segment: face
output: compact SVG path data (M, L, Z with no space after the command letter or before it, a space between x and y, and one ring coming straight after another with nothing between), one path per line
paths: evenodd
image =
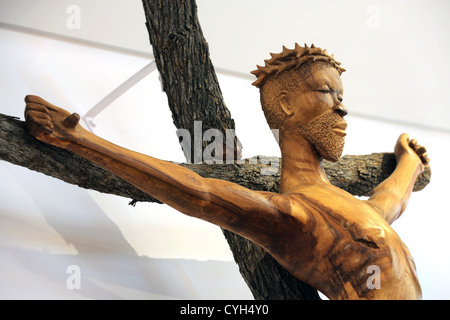
M343 150L347 124L343 118L347 113L346 108L342 105L343 93L343 88L339 73L335 68L325 68L317 71L313 73L299 85L295 92L287 93L282 100L283 108L288 115L288 119L286 120L287 128L291 129L292 134L299 134L305 138L317 151L325 160L336 161L340 158Z

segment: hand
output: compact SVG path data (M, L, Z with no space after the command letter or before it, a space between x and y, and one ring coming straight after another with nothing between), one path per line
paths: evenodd
M394 152L398 163L401 159L408 158L416 160L420 163L422 168L429 163L430 159L428 157L426 148L418 144L416 139L410 140L408 134L404 133L398 139Z
M72 142L77 135L84 129L79 124L80 116L75 113L72 114L65 110L55 106L39 97L35 96L29 95L25 97L26 106L25 109L25 121L28 128L29 132L39 140L52 145L60 147L65 147Z

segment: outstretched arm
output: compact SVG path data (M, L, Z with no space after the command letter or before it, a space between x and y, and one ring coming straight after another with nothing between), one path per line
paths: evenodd
M394 152L397 162L396 170L388 178L375 188L374 192L367 202L373 207L390 223L396 220L402 213L405 209L413 189L417 177L423 170L425 165L428 165L429 159L425 147L418 145L415 139L410 140L408 134L402 134L398 139Z
M100 138L82 127L78 124L79 116L51 104L37 96L26 96L25 118L30 133L43 142L69 150L101 166L163 202L185 214L205 220L246 237L267 248L271 246L273 240L282 236L283 231L278 228L287 217L279 208L287 205L280 206L277 201L289 202L288 198L284 199L282 195L253 191L229 182L215 179L206 179L187 169L175 164L148 156L120 147Z

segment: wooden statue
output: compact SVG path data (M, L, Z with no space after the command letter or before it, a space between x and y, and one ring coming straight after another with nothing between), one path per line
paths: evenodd
M340 76L344 70L334 58L315 45L302 47L297 44L293 50L285 48L252 73L258 77L254 85L260 88L262 106L270 127L279 130L279 139L282 156L280 193L254 191L223 180L204 178L189 170L178 165L125 149L100 138L79 125L80 116L68 112L36 96L26 96L25 118L30 133L43 142L69 150L101 166L142 190L186 215L205 220L250 239L264 248L287 270L299 279L318 289L330 299L421 299L421 291L412 258L406 246L390 226L404 211L416 179L428 163L426 149L404 134L399 137L394 150L398 165L391 176L379 185L368 200L363 201L332 185L325 176L322 159L335 161L340 158L344 145L347 109L342 104L343 88Z

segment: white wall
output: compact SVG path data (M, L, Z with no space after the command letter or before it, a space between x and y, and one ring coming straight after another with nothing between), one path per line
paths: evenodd
M278 0L197 0L199 17L204 34L209 44L213 62L216 68L232 72L251 79L249 72L269 57L269 52L280 52L282 44L292 48L296 42L314 44L334 53L348 71L346 100L353 113L385 120L395 120L450 131L446 119L450 118L450 112L447 101L441 93L446 91L450 62L448 58L450 51L450 21L446 15L450 10L450 2L446 0L320 0L311 1ZM29 28L66 37L78 39L147 55L151 52L141 0L57 0L0 0L0 23ZM72 7L79 8L79 25L74 27Z
M239 274L220 229L199 220L188 218L162 205L140 203L134 208L128 205L129 200L85 190L5 162L0 162L0 222L0 298L38 298L139 299L239 299L252 297ZM2 44L1 77L3 102L0 113L22 117L24 105L23 99L26 94L36 94L83 115L111 90L150 61L144 59L70 44L0 29L0 40ZM128 147L169 160L183 161L167 105L156 74L153 74L122 97L96 118L96 131L104 137ZM66 271L70 265L80 266L81 274L81 290L69 290L65 283L70 276Z

